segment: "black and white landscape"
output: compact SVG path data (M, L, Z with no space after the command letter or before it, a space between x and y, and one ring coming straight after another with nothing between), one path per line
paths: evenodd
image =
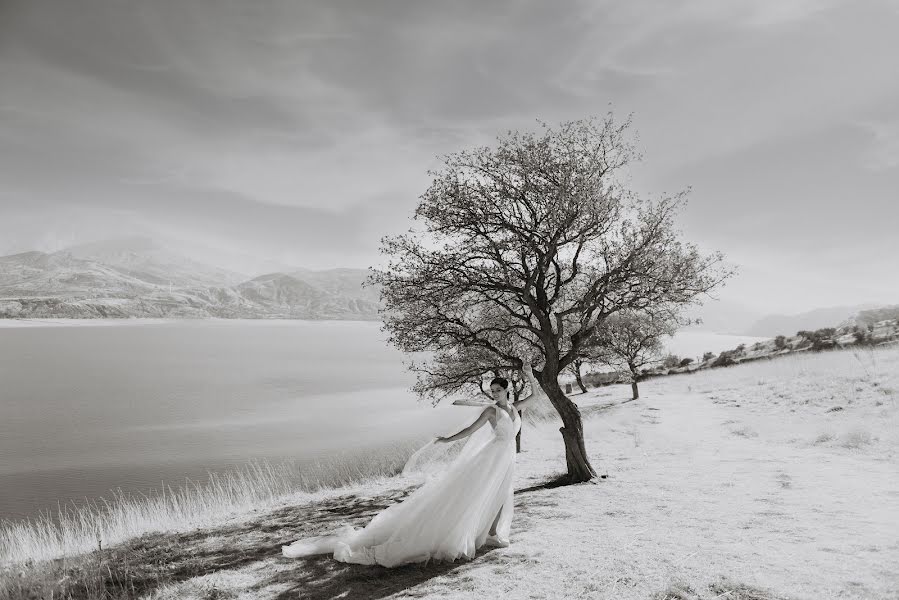
M895 0L630 0L626 2L479 0L0 0L0 600L391 600L404 598L556 600L899 600L899 202L899 3Z
M376 287L362 287L368 273L361 269L336 269L321 271L302 269L251 276L204 264L165 249L146 238L131 238L80 245L51 253L35 251L0 257L0 318L266 318L371 320L377 318L379 293Z

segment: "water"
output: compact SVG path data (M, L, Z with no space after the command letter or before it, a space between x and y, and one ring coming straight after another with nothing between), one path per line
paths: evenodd
M404 355L387 346L378 322L244 321L127 322L13 327L0 327L0 519L18 519L56 510L58 505L110 496L110 489L145 492L186 479L202 480L207 472L239 467L254 459L307 459L341 449L367 447L450 432L468 416L460 407L422 405L408 389L415 379L403 366Z
M404 356L387 345L378 322L341 322L212 320L208 321L51 321L35 327L0 326L0 520L32 517L60 506L109 495L112 489L147 493L161 484L177 485L186 479L203 480L208 472L238 467L253 459L306 459L344 449L363 448L458 431L470 417L470 411L458 407L421 405L408 389L415 379L403 366ZM682 356L699 356L705 351L718 351L762 339L683 331L669 343L670 350Z

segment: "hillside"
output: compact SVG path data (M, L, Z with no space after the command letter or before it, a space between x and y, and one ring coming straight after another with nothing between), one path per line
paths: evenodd
M361 269L340 269L268 274L253 278L192 260L168 251L141 237L79 246L53 253L29 252L0 257L0 318L274 318L374 320L378 318L378 289L361 287L368 273Z
M759 319L746 329L744 333L754 336L768 336L772 337L783 334L794 334L801 330L814 330L826 327L832 327L854 318L862 311L874 308L878 305L868 304L863 305L828 307L816 309L797 314L787 315L768 315Z

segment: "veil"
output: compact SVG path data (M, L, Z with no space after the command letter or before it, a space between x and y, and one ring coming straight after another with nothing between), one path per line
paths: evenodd
M401 476L428 481L438 477L454 466L466 462L496 437L494 429L489 423L485 423L464 440L460 440L447 444L443 443L439 444L433 439L417 450L406 462Z

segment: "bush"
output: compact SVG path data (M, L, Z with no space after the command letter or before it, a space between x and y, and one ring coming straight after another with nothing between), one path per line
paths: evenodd
M715 358L716 354L712 352L707 352L703 355L702 360L703 362L707 362Z
M712 364L711 367L729 366L737 363L733 356L735 351L724 351L718 356Z
M693 359L688 357L680 361L679 366L681 367L685 367L689 365L695 361Z
M778 335L775 339L775 347L777 350L781 350L785 348L786 348L786 340L785 336L781 335Z
M662 366L666 369L670 369L675 368L680 365L681 360L678 356L671 354L663 358Z
M587 385L592 385L593 387L597 387L614 383L621 383L627 381L628 377L625 372L591 372L583 375L582 380Z
M746 347L746 345L745 344L741 344L737 346L736 351L741 353L745 351Z

